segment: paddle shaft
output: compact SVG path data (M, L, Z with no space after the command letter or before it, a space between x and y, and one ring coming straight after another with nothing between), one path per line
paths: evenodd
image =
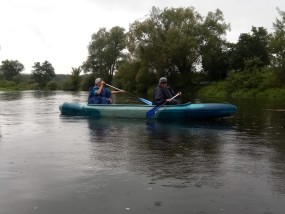
M158 107L160 107L168 103L169 102L170 102L175 98L181 94L179 93L176 94L176 95L172 97L169 101L167 101L161 105Z
M151 109L146 113L146 117L149 118L153 117L159 108L164 105L168 103L169 102L170 102L175 98L181 94L179 93L177 93L177 94L168 101L167 101L164 103Z
M138 96L133 95L127 92L125 92L126 94L130 96L138 99L142 102L148 105L152 105L152 102L143 98L138 97ZM110 87L120 91L121 89L115 87L111 85L105 83L106 85Z
M104 84L110 87L119 91L121 91L121 89L115 87L106 83ZM140 98L136 96L129 93L125 91L125 93L129 95L130 96L137 98Z

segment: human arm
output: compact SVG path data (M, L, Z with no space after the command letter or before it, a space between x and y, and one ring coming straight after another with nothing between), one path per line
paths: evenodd
M161 89L158 87L157 86L154 90L153 95L153 101L155 105L160 105L164 103L165 101L166 103L166 100L163 95Z
M102 80L99 85L97 90L94 92L98 95L100 95L102 92L105 82Z
M167 93L166 102L173 103L177 102L175 101L177 100L172 100L172 97L177 96L175 95L181 96L182 93L181 92L177 92L177 94L171 87L167 87L167 90L165 90L166 95Z
M166 102L170 102L174 100L172 98L168 98L167 100L166 98ZM181 94L183 93L179 92L175 95L180 96L181 96Z

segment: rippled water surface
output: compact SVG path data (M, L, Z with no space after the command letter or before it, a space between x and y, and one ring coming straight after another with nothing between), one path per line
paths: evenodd
M106 119L61 116L57 106L66 101L86 102L87 92L74 93L60 92L27 92L0 92L0 214L63 213L69 214L78 213L140 213L144 214L151 213L229 213L233 214L284 213L285 205L285 102L279 101L242 99L228 101L238 106L238 113L232 118L216 121L160 122L140 120Z

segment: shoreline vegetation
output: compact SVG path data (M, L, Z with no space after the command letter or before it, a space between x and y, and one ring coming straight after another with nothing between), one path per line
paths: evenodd
M268 70L263 71L231 73L225 80L219 81L209 81L203 80L203 75L196 75L196 82L187 85L187 87L176 85L185 94L198 97L219 98L260 98L281 99L285 99L285 87L280 83L276 72ZM0 91L8 91L43 90L82 91L87 91L88 89L87 82L91 77L87 75L82 75L81 78L80 85L77 90L73 90L70 81L73 77L70 75L56 75L52 81L48 82L45 88L40 88L38 84L32 80L30 74L25 74L19 79L11 81L0 79ZM146 95L150 96L154 87L150 86L147 91Z
M207 97L224 98L228 97L233 98L268 98L273 99L278 98L285 99L285 88L281 81L278 77L275 72L268 70L262 71L257 71L249 73L245 72L237 73L229 75L225 80L211 83L204 87L203 87L197 92L199 97Z
M182 91L187 97L240 98L285 98L285 12L276 7L278 16L273 23L273 33L262 27L253 25L250 32L240 34L238 41L234 43L226 40L227 33L230 29L230 23L226 22L221 10L211 11L204 17L192 7L182 8L168 8L162 9L153 7L149 14L143 19L134 22L130 24L128 31L118 25L108 29L103 27L92 35L88 47L88 54L85 61L77 67L72 67L69 75L57 75L50 61L35 62L29 74L21 74L25 66L17 60L5 59L0 66L0 90L10 91L35 90L87 91L90 87L94 86L94 78L101 77L108 83L137 95L145 95L150 97L154 88L157 84L160 77L167 77L170 86L176 91Z

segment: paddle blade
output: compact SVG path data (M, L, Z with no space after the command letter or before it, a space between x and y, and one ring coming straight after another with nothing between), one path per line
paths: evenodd
M155 107L149 110L146 114L146 118L148 119L153 118L156 112L159 108L159 106L157 107Z
M152 102L143 98L138 98L139 100L148 105L152 105Z

